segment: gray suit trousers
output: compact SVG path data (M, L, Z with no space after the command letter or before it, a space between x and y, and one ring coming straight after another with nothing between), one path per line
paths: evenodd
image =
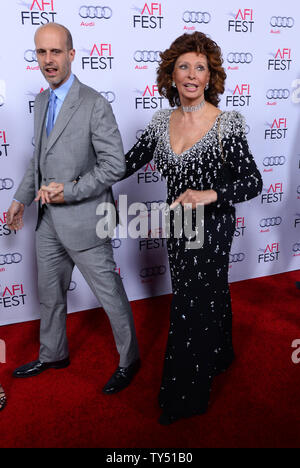
M69 354L66 332L67 300L67 291L69 287L74 266L77 266L93 292L102 305L110 321L117 349L120 356L119 366L126 367L139 357L137 341L131 308L119 274L115 270L112 247L110 241L90 249L82 251L76 251L66 248L59 239L53 222L49 208L45 208L39 227L36 233L36 244L38 271L38 285L41 313L40 338L40 353L39 358L41 362L51 362L65 359Z

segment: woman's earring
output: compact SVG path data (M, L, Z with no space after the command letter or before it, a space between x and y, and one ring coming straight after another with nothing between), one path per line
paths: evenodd
M209 88L209 83L207 83L205 87L205 91L207 91Z
M174 80L172 82L172 87L175 88L176 88L176 84Z

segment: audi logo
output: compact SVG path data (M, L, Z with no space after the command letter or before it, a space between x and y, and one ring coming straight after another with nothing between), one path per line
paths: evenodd
M122 243L120 239L116 238L118 239L112 239L111 241L112 247L116 249L121 247L121 243Z
M112 16L112 10L111 8L107 6L103 7L99 6L81 6L79 10L79 16L83 18L88 18L93 19L97 18L98 19L110 19Z
M114 102L116 97L114 92L110 91L101 91L100 93L109 103L113 103Z
M241 53L237 52L230 52L227 57L227 61L230 63L246 63L248 64L252 62L253 60L253 56L251 53L247 52L246 53L242 52Z
M297 188L297 193L300 194L300 184Z
M242 262L245 258L245 254L243 253L238 253L236 254L230 254L229 257L229 263L231 263Z
M293 27L295 22L293 17L282 17L272 16L270 21L270 25L273 27L291 28Z
M77 285L78 284L74 281L71 281L69 286L68 291L74 291L76 289Z
M24 56L25 61L32 63L33 62L37 62L36 51L31 49L29 49L25 51Z
M288 99L290 95L290 91L287 89L269 89L266 94L267 99Z
M300 251L300 242L296 243L293 245L293 252L295 252Z
M3 97L0 93L0 107L4 105L5 100L4 99L4 95Z
M272 166L284 165L286 161L286 160L285 156L277 156L273 157L265 157L263 161L263 164L265 167Z
M4 254L6 255L0 254L0 266L12 264L17 264L21 262L22 260L22 255L19 253L14 253L10 254Z
M13 188L14 184L13 180L9 178L4 178L6 179L0 179L0 190L9 190Z
M160 51L156 51L142 50L143 51L137 50L134 54L134 60L137 62L152 62L150 63L159 62L160 60Z
M189 23L189 22L194 23L203 23L207 24L211 21L211 17L210 13L206 12L184 11L182 18L184 22Z
M265 218L261 219L260 223L260 227L265 228L263 227L279 226L282 222L282 218L278 216L279 217Z
M160 265L158 266L149 267L147 268L143 268L140 273L140 276L143 278L149 278L147 277L162 275L166 273L166 268L164 265Z

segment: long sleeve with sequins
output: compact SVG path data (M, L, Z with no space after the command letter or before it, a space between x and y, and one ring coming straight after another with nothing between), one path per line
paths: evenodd
M232 181L223 184L215 189L218 195L218 204L233 204L243 202L251 199L259 195L262 190L262 177L257 167L249 147L245 133L245 121L243 116L237 112L230 112L230 122L226 123L221 131L224 158L231 175Z
M154 126L157 119L158 113L153 116L153 118L144 131L136 144L125 154L126 166L126 171L125 175L123 179L130 176L152 160L154 152L156 147L157 141L154 131Z

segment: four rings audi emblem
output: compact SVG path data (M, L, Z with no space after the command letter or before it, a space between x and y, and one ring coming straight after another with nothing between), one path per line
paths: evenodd
M237 253L235 254L230 254L229 259L229 263L234 263L243 261L245 258L245 254L243 253Z
M120 248L122 241L118 238L114 238L116 239L112 239L111 242L113 248L116 248L114 249Z
M160 51L155 51L143 50L141 51L139 50L135 52L134 56L134 60L137 62L152 62L152 63L161 61L160 60Z
M227 61L230 63L246 63L248 64L252 62L253 60L253 56L251 53L247 52L240 52L242 53L236 52L230 52L227 57Z
M0 190L9 190L13 188L14 184L13 180L9 178L4 178L6 179L0 179Z
M288 99L290 95L290 91L287 89L269 89L266 94L267 99Z
M143 278L145 278L153 276L162 275L166 273L166 266L162 265L158 265L160 266L156 266L144 268L141 270L140 275Z
M12 264L17 264L21 262L22 260L22 255L19 253L14 253L10 254L4 254L6 255L0 254L0 266Z
M29 49L25 51L24 56L25 61L32 63L33 62L37 62L36 51L31 49Z
M279 226L282 222L282 218L278 216L279 217L265 218L261 219L260 223L260 227L265 228L263 227Z
M100 19L110 19L112 16L112 10L110 7L106 6L102 7L103 6L81 6L79 10L79 16L86 19L86 18L95 19L95 18Z
M263 165L266 167L269 166L273 166L284 165L286 161L286 160L285 156L276 156L274 157L265 157L263 161Z
M300 243L298 242L299 243L295 243L293 246L293 252L295 252L300 251Z
M286 17L272 16L270 21L270 25L273 27L293 28L295 22L293 17Z
M100 93L109 103L113 103L114 102L116 97L114 92L110 91L100 91Z
M207 24L211 21L211 17L210 13L206 12L184 11L182 18L184 22L189 23L189 22L194 23L203 23Z

